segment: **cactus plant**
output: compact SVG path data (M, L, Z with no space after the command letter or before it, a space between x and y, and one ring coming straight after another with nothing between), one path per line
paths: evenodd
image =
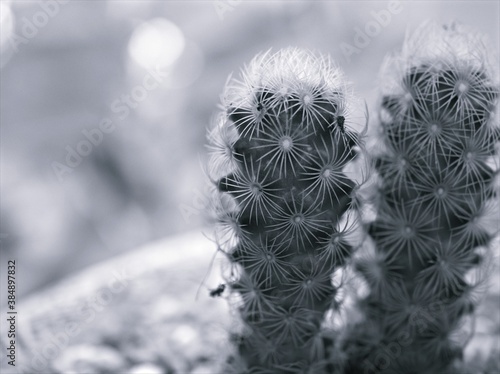
M288 48L273 53L269 52L259 55L243 71L239 80L230 79L223 96L222 110L209 133L209 173L216 190L212 212L216 220L216 239L219 247L231 264L226 280L245 328L237 337L240 364L250 373L332 372L343 363L336 355L338 344L332 331L321 327L327 312L337 306L340 285L332 283L333 273L345 265L355 248L356 210L352 209L354 196L363 177L362 134L358 129L365 119L356 117L353 98L341 72L328 58L294 48Z
M457 372L452 366L462 355L467 332L463 323L477 306L476 289L481 283L492 241L499 229L493 223L498 220L498 143L500 136L498 113L498 76L491 61L491 51L477 34L456 23L442 26L427 22L407 39L401 54L389 58L382 72L382 92L379 109L377 144L371 147L378 177L375 190L376 219L366 224L369 240L366 245L369 256L360 256L355 266L368 285L368 293L361 298L359 305L363 315L362 321L352 326L344 343L350 357L346 373L436 373Z

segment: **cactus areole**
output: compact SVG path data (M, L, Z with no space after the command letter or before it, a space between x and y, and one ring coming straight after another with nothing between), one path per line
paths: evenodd
M353 196L362 177L361 136L356 130L352 112L353 101L342 74L328 58L297 49L289 48L274 53L268 52L254 58L238 79L230 79L223 95L223 110L209 132L209 173L217 189L212 211L216 220L216 237L218 245L230 261L232 270L226 281L245 328L238 338L239 357L245 368L237 370L257 373L332 372L342 364L334 353L337 342L334 334L325 332L321 327L326 312L335 308L339 286L332 282L333 273L344 266L353 252L354 245L350 237L355 227L356 216L352 208Z

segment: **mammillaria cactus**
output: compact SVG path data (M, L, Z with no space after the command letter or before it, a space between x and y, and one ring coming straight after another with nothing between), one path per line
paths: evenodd
M297 49L289 48L274 53L268 52L256 57L242 73L241 80L230 80L223 96L223 110L209 134L210 150L209 171L217 190L213 210L217 222L216 237L220 250L224 252L232 266L227 282L245 328L238 338L238 350L245 370L254 373L332 372L341 365L341 360L334 357L338 344L332 332L321 327L326 313L337 306L340 285L332 281L334 272L344 266L353 252L356 215L352 208L354 195L363 176L362 137L355 129L356 121L353 111L353 100L342 74L328 58Z
M497 232L498 214L498 144L500 132L498 113L498 76L491 63L491 52L476 34L454 24L442 27L426 23L408 39L400 55L389 59L382 75L382 96L379 108L380 136L374 150L378 180L375 206L378 215L367 227L373 251L371 258L365 257L357 263L357 268L369 286L369 294L359 303L365 320L353 326L345 345L350 358L347 373L437 373L456 372L452 363L461 357L466 336L463 324L464 318L473 312L477 303L475 291L480 282L492 241Z

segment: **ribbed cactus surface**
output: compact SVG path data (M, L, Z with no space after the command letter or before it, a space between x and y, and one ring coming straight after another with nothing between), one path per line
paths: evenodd
M355 218L351 200L361 178L360 134L355 131L351 96L341 72L327 58L297 49L289 48L274 53L268 52L254 58L238 79L230 79L223 95L223 110L209 134L209 171L217 190L213 209L217 222L216 237L220 248L226 255L232 265L227 281L245 328L238 338L238 351L246 371L254 373L332 372L342 364L335 356L336 342L332 333L320 328L326 312L335 308L340 286L332 282L333 273L347 262L354 248L350 238L353 234Z
M453 361L461 357L467 334L463 319L473 312L477 303L475 291L480 283L493 236L497 233L498 215L498 144L500 132L498 113L498 75L491 64L490 52L477 35L454 24L443 27L426 23L406 41L402 53L389 59L382 74L382 96L379 107L380 138L373 148L378 179L375 204L377 211L376 219L367 227L373 253L357 263L357 268L368 283L369 293L360 304L366 320L354 327L345 345L351 356L348 373L440 373L453 372Z

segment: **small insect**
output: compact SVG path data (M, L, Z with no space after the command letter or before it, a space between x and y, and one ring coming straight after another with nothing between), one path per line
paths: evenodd
M345 129L344 124L345 120L344 116L337 116L337 124L342 134L346 133L345 132Z
M224 284L220 284L217 288L210 290L210 293L209 293L211 297L217 297L221 296L225 289L226 285Z

